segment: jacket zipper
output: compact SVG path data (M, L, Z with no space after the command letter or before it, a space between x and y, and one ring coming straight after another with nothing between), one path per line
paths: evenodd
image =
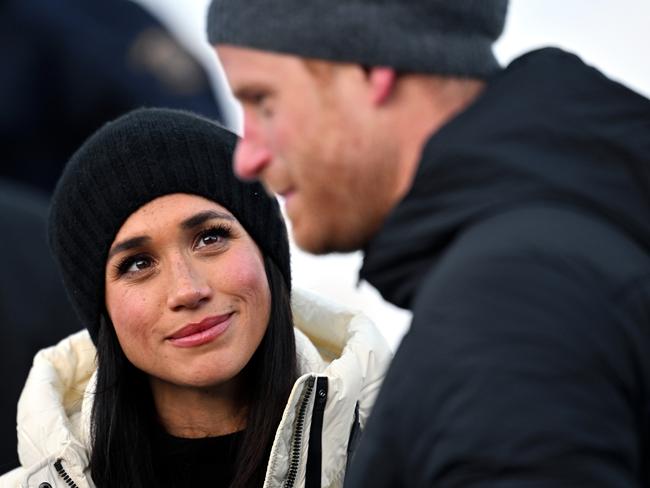
M79 488L78 486L72 479L65 470L62 465L62 461L63 460L59 459L53 464L58 474L70 488Z
M296 421L296 425L294 433L294 437L292 442L290 462L287 478L284 484L284 488L292 488L294 487L300 464L300 455L303 436L304 422L310 397L314 387L315 377L307 378L306 386L301 399Z
M327 402L328 390L328 377L318 377L316 381L316 392L310 429L307 462L306 467L305 488L321 488L322 468L322 435L325 407Z

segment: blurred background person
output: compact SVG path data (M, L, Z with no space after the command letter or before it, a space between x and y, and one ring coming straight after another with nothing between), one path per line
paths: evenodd
M0 225L6 230L0 243L4 264L0 271L0 319L3 344L0 354L6 383L0 406L0 466L4 471L17 465L15 419L18 396L36 351L82 326L72 314L45 243L44 221L49 195L66 161L80 144L104 122L138 106L163 106L189 109L214 119L223 118L208 73L193 53L177 40L151 10L128 0L0 0L0 52L3 66L0 72L0 179Z
M31 184L50 193L65 162L84 139L103 123L131 109L142 106L158 106L189 109L213 119L222 119L209 77L202 65L150 12L138 4L127 0L2 0L0 18L0 50L3 67L0 76L0 176Z
M3 373L3 391L0 397L0 473L19 465L16 450L16 405L36 351L54 343L74 331L79 330L81 326L69 303L46 241L47 197L38 192L10 181L0 180L0 225L2 232L0 243L0 343L0 369Z

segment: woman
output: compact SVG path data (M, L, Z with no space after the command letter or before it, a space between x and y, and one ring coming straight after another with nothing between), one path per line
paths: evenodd
M71 158L54 193L50 217L50 241L71 300L87 329L38 354L19 403L18 426L20 467L0 479L0 486L81 487L220 486L246 487L341 486L358 428L363 426L389 360L387 345L367 319L297 291L292 296L287 233L276 202L259 185L239 182L229 168L236 137L212 122L185 112L144 108L101 127Z

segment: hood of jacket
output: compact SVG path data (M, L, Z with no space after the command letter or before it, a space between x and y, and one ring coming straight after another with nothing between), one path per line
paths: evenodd
M525 54L488 81L484 90L475 102L430 137L426 142L411 190L387 218L382 228L367 245L360 277L374 285L386 299L401 307L408 308L420 282L456 235L468 226L489 215L530 203L551 202L571 205L607 220L646 249L650 249L650 101L586 65L574 55L552 47Z
M62 481L56 470L56 461L64 459L70 474L80 488L92 486L87 468L89 460L88 452L92 396L86 393L93 390L95 365L95 348L86 330L72 335L55 345L37 353L18 404L17 417L18 452L21 467L0 478L0 487L7 488L39 486L43 481L58 487L56 480Z
M329 388L323 426L322 471L323 486L341 486L347 458L347 444L356 409L360 423L364 424L382 381L391 356L388 346L376 327L362 314L330 302L304 290L294 289L292 299L300 376L295 384L276 435L268 468L265 487L281 486L287 475L288 457L293 454L298 411L301 403L308 405L305 422L308 426L316 395L315 378L327 378ZM68 474L80 488L94 486L89 474L90 420L95 380L95 349L88 332L84 330L37 354L19 402L17 422L19 456L22 467L0 478L0 487L37 486L44 481L62 483L55 466L56 460L63 459ZM301 461L297 475L304 480L305 463ZM306 443L298 455L306 456Z
M301 425L311 426L318 402L323 405L321 436L321 487L342 487L349 453L353 448L349 445L355 421L363 429L380 388L392 355L384 338L369 319L361 313L308 292L295 290L292 297L299 365L302 374L295 383L273 443L264 488L285 487L287 478L295 475L295 488L305 486L309 437L317 428L305 429L302 441L297 443L297 434ZM292 463L297 465L297 472L290 474ZM301 418L303 408L305 415Z

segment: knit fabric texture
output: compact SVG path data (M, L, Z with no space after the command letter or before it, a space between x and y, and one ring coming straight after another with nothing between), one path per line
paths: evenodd
M212 0L209 10L207 27L209 40L212 45L225 44L333 61L351 62L369 66L388 66L402 72L426 73L475 78L486 78L501 69L492 51L492 44L502 32L507 10L507 0L232 0Z
M178 193L197 195L218 203L228 209L244 227L263 253L276 263L290 289L290 258L287 230L276 199L270 196L259 183L249 183L238 180L232 171L232 157L237 137L214 122L187 112L164 109L139 109L106 124L87 140L72 157L65 168L53 195L49 219L49 240L51 248L60 268L65 286L77 313L95 341L100 325L100 317L105 311L105 270L109 250L119 229L132 213L147 203L163 195Z

